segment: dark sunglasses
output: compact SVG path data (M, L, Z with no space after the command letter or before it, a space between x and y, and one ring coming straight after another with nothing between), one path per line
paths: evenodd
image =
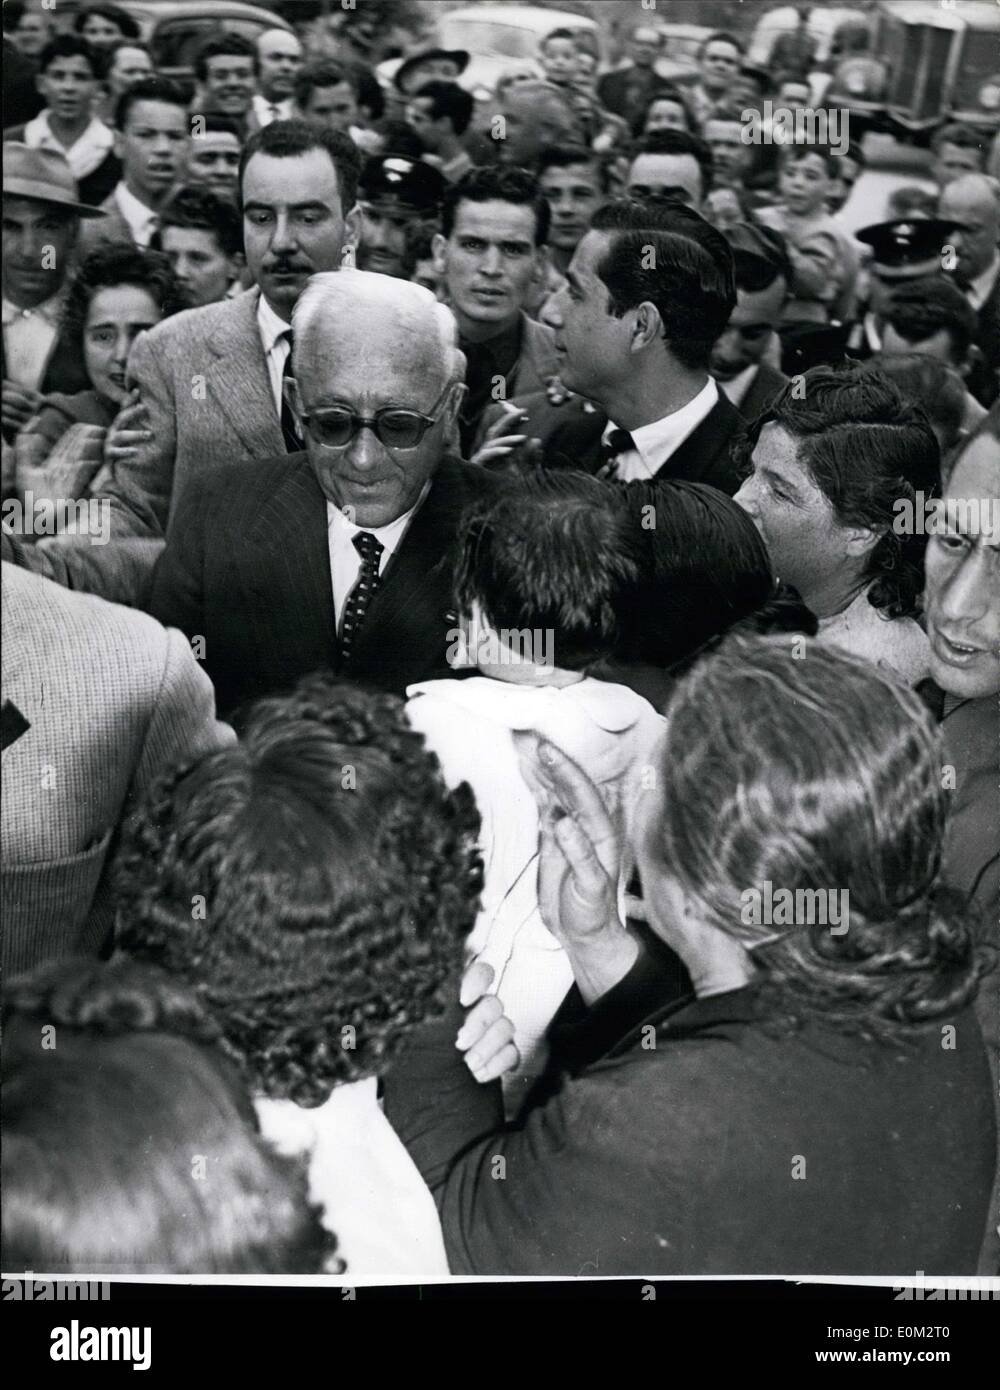
M300 414L300 420L315 442L325 448L342 448L350 444L362 428L368 427L384 447L396 450L412 449L418 446L429 428L436 423L450 394L456 387L456 382L450 382L428 414L390 406L377 411L373 417L362 416L345 406L322 407L309 414Z

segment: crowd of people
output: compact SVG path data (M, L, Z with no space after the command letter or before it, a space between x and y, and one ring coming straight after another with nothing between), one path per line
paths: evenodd
M809 105L808 56L786 43L765 73L725 31L705 39L690 83L658 76L659 29L638 24L625 63L603 72L585 32L558 27L540 41L536 71L503 74L486 111L460 81L470 55L431 47L407 54L387 88L354 51L310 57L292 27L209 35L194 59L194 94L158 71L128 10L97 3L57 34L42 4L6 3L3 178L3 1254L5 1267L80 1273L318 1273L402 1283L468 1275L1000 1273L997 1147L1000 607L1000 201L995 143L951 120L934 134L928 180L898 189L855 233L842 215L866 156L815 142L745 143L747 107Z

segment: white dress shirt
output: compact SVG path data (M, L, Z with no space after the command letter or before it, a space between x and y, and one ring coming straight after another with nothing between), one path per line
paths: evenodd
M113 198L122 216L128 225L130 233L136 245L144 249L148 248L153 235L159 224L158 214L142 202L130 192L124 182L120 181L114 190Z
M290 332L291 325L279 317L261 294L258 301L257 314L258 327L277 415L281 416L283 373L286 359L290 350L288 339L284 335Z
M679 410L658 420L630 431L636 448L618 455L616 476L621 482L651 478L703 421L716 405L719 394L717 383L710 376L701 391ZM616 425L610 420L602 435L602 442L606 444Z
M431 484L428 480L414 506L402 516L380 528L362 527L349 520L342 510L327 500L328 544L334 603L338 633L340 629L347 600L359 577L361 568L361 558L352 539L363 530L375 536L383 548L379 558L379 575L384 574L389 561L398 549L413 516L427 495Z
M994 282L1000 272L1000 250L998 250L990 263L982 273L970 282L966 292L966 296L970 304L977 313L982 309L993 287Z
M41 148L56 151L66 159L75 178L79 181L95 171L113 149L114 133L106 124L94 116L73 144L67 147L62 144L52 132L48 119L48 107L24 125L24 143L33 148Z
M6 377L21 386L34 390L40 389L48 361L57 340L65 294L61 292L55 296L30 309L23 309L4 298L2 302L2 319Z
M275 102L270 101L261 94L255 94L252 99L253 111L261 128L267 125L273 121L290 119L293 114L293 102L291 97Z

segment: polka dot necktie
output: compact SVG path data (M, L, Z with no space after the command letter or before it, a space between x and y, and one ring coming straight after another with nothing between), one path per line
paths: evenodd
M350 662L354 643L362 626L370 602L380 583L379 564L384 548L380 541L370 532L360 531L353 538L353 543L361 558L361 567L358 579L349 596L345 607L340 639L341 654L345 664Z
M614 479L618 478L618 460L620 456L635 449L635 445L632 435L627 431L615 427L610 433L607 439L603 444L601 453L602 463L597 475L603 478Z

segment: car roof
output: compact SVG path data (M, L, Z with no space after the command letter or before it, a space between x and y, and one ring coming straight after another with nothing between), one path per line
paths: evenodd
M572 12L546 9L531 5L513 5L484 3L449 11L440 18L446 22L479 20L485 22L502 23L534 30L540 33L547 33L554 29L562 27L597 30L600 26L592 19Z
M263 7L242 3L237 0L167 0L163 3L148 0L144 3L128 3L125 7L129 12L155 23L159 20L209 17L223 19L256 19L269 22L269 27L291 30L292 26L277 14Z
M992 0L968 0L959 8L952 10L941 10L916 0L893 0L890 4L883 1L879 8L891 16L906 23L927 24L936 27L954 29L969 27L975 29L1000 30L1000 11Z

